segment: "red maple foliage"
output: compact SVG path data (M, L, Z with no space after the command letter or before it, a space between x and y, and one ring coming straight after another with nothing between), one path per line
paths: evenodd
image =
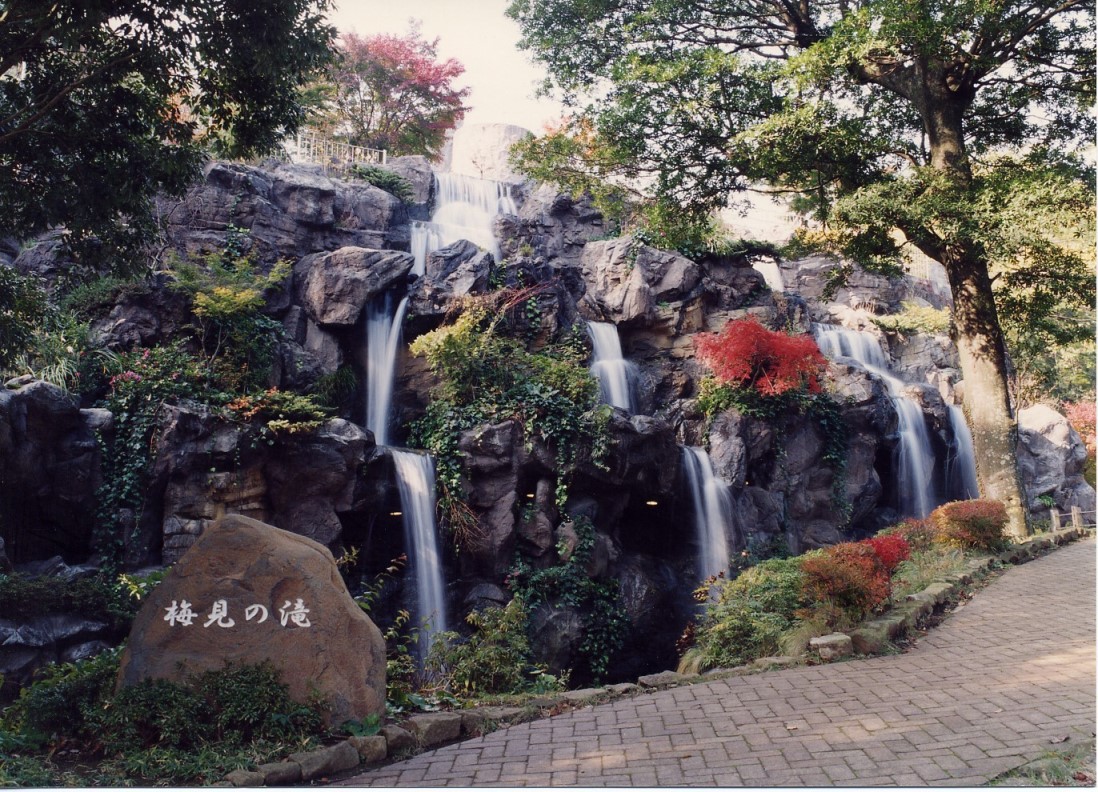
M696 335L695 345L700 358L722 382L745 387L754 387L761 395L772 396L803 388L812 393L821 392L819 377L827 364L814 339L808 335L791 335L766 329L753 315L728 322L719 334L705 333Z
M903 536L892 534L873 537L863 541L873 549L878 559L890 575L894 572L899 563L911 557L911 545Z
M890 593L890 578L883 566L878 560L873 548L864 542L848 542L831 546L818 555L808 555L804 557L801 567L804 578L804 593L810 601L828 604L854 618L859 618L870 611L886 599Z
M1004 541L1003 531L1008 521L1006 509L1002 502L988 499L974 499L946 503L934 510L929 517L936 527L938 540L946 544L960 547L993 550L998 549Z
M438 40L424 40L415 25L407 34L400 36L385 34L363 37L347 32L340 39L340 57L330 76L335 89L335 103L351 143L386 150L393 155L416 154L436 157L444 144L446 131L455 127L469 108L463 105L471 89L456 87L453 82L465 72L464 66L457 59L436 60Z
M1064 403L1064 414L1073 428L1079 433L1090 455L1094 455L1096 451L1096 406L1094 402Z

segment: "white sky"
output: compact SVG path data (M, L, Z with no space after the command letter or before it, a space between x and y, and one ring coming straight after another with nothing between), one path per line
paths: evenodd
M508 0L338 0L329 21L342 32L352 32L365 36L381 33L402 34L408 31L409 18L421 20L423 37L428 40L439 39L438 54L441 59L454 57L465 66L466 72L456 83L459 87L470 86L472 90L467 102L473 109L466 115L465 124L496 123L516 124L540 134L545 123L558 119L561 113L558 105L548 100L534 100L533 95L543 71L529 62L527 55L517 49L519 26L504 15Z

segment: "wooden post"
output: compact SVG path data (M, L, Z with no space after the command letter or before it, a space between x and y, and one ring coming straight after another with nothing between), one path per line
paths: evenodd
M1060 516L1055 507L1050 509L1050 514L1051 530L1058 531L1061 529L1061 521Z
M1079 529L1083 529L1082 509L1078 506L1071 506L1071 521L1073 528Z

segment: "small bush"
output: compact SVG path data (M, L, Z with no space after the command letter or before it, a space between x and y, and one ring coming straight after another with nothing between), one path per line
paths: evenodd
M414 190L411 182L393 171L378 166L368 165L354 165L348 171L351 176L365 181L391 194L404 203L411 203L414 198Z
M895 535L906 539L912 551L924 551L930 548L937 540L938 532L936 526L928 519L911 518L899 524L878 532L879 537Z
M889 576L870 544L860 543L839 543L817 553L806 554L803 558L802 569L804 576L804 594L810 601L832 606L843 616L856 620L868 613L889 596Z
M794 391L821 392L820 377L827 363L811 335L792 335L767 329L752 316L728 322L719 334L703 333L697 335L695 341L699 357L723 383L745 387L751 387L764 396L772 396Z
M1003 548L1006 543L1003 531L1007 524L1008 518L1005 507L1000 501L979 499L974 500L950 502L939 507L932 512L929 518L936 528L938 541L948 545L968 549L995 551Z
M490 608L470 613L465 620L473 629L473 633L464 641L455 633L444 633L436 641L427 660L427 670L443 677L448 688L455 693L517 693L527 690L545 673L543 669L532 665L530 661L530 647L527 635L527 615L522 599L516 596L503 608Z
M120 583L102 574L92 577L68 581L50 577L31 577L17 573L8 575L0 574L0 613L11 619L26 619L55 614L78 613L85 618L107 622L113 629L128 629L140 605Z
M864 541L873 549L876 556L890 576L901 562L907 560L911 554L911 545L903 536L895 535L886 535L871 538Z
M804 584L799 558L767 560L747 570L733 581L718 581L716 598L706 605L705 612L694 629L695 649L683 658L693 670L740 665L779 651L782 635L794 625L796 612L805 605Z

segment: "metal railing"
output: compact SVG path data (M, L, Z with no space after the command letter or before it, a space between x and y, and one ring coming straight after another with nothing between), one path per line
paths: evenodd
M387 160L387 151L357 146L337 141L319 134L314 131L303 131L298 133L286 150L293 162L319 165L328 170L346 170L355 165L384 165Z

